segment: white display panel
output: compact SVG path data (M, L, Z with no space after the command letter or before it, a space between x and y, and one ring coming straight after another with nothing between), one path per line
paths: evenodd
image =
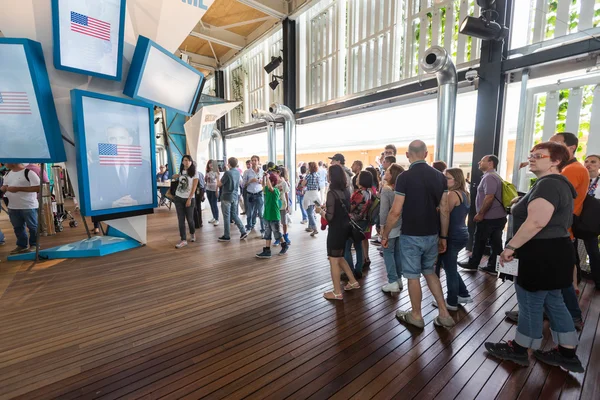
M49 158L50 154L34 88L24 47L18 44L0 44L0 159L16 159Z
M199 84L202 77L197 73L177 62L153 46L149 49L141 81L137 93L137 95L143 98L156 101L166 106L179 110L191 110L193 101L197 93Z
M59 20L60 62L62 66L104 75L116 76L119 60L118 56L120 20L122 0L58 0Z
M150 125L148 108L87 97L82 97L85 138L87 156L87 163L89 174L90 203L92 211L111 209L134 206L150 205L154 203L153 190L154 174L151 167Z

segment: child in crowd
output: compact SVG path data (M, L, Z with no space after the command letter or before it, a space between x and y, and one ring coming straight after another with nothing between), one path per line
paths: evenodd
M291 243L288 232L288 227L289 199L290 186L287 180L287 170L283 167L278 167L275 171L278 177L278 183L276 186L280 193L280 212L281 224L283 232L283 239L289 246ZM276 246L280 245L280 240L276 240L274 244Z
M256 255L256 257L265 259L271 257L271 251L270 247L273 232L275 239L281 241L281 247L280 255L284 255L288 249L288 244L284 241L281 240L282 236L280 232L280 210L281 202L280 191L276 187L279 182L279 178L277 174L271 172L264 175L264 209L263 216L265 224L265 229L264 238L266 242L266 247L264 247L262 252Z

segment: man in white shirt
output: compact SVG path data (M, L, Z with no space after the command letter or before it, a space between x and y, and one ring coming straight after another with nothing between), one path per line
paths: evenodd
M317 172L319 180L320 191L321 203L325 204L326 200L327 186L328 182L327 181L327 170L324 166L323 162L319 160L318 165L318 172Z
M38 193L40 189L40 179L36 174L25 168L24 164L6 164L10 171L4 178L3 186L0 189L8 199L8 203L9 217L17 239L17 247L10 253L15 254L26 252L31 248L35 248L37 241L37 231L38 225L37 214L39 206L38 199ZM29 229L29 238L28 236L25 227Z

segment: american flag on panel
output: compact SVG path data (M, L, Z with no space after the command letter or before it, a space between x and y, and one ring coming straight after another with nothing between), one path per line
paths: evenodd
M27 94L24 92L10 92L6 91L4 92L0 91L0 114L8 114L15 115L32 114L31 107L29 102Z
M71 11L71 30L77 33L79 33L106 41L110 41L110 31L111 27L110 23L84 15Z
M100 165L117 165L142 166L142 153L141 146L125 145L101 143L98 144L99 150L99 157Z

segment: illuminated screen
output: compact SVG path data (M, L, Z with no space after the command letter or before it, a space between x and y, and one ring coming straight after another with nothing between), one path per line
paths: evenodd
M193 102L200 84L201 75L191 70L165 54L154 46L150 46L137 95L146 99L159 103L177 110L189 112L193 106Z
M91 211L95 211L153 204L153 188L154 174L151 167L150 117L148 108L84 96L82 100L86 151L87 161Z
M0 44L0 159L15 159L50 158L50 153L41 117L24 46L19 44Z
M58 14L60 46L60 62L62 66L116 77L119 59L118 55L121 9L123 0L96 0L92 1L72 0L58 0Z

